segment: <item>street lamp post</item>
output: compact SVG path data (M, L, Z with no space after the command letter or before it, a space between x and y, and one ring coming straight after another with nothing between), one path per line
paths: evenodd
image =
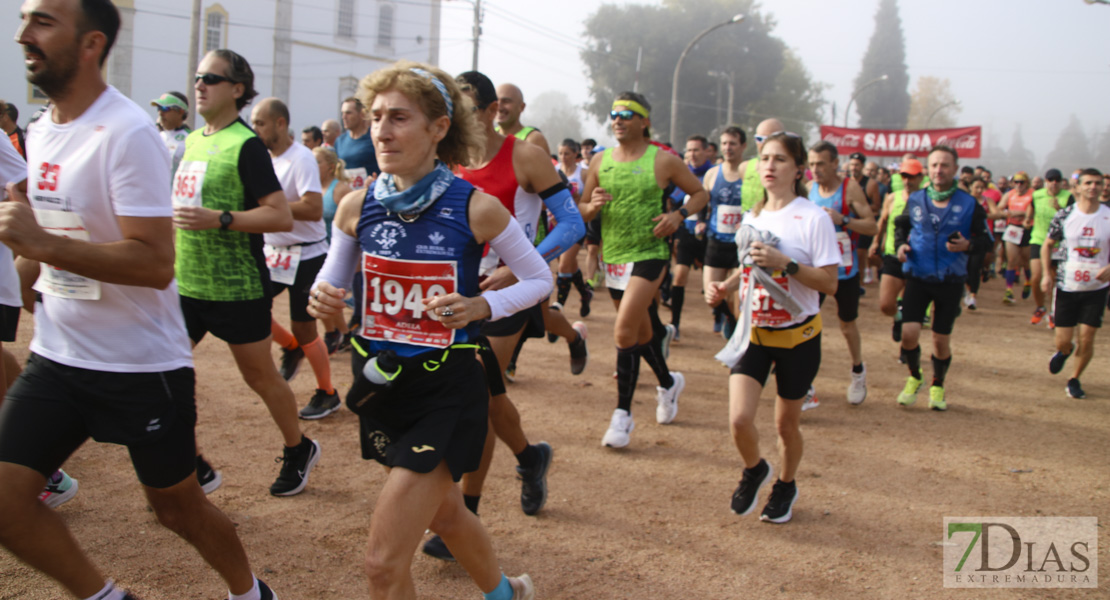
M845 117L844 126L847 128L850 116L850 110L857 96L863 91L869 87L878 83L888 80L888 75L884 74L882 76L872 80L859 87L853 94L845 112Z
M939 107L932 112L926 120L924 128L927 129L933 118L941 111L949 107L958 107L961 101L955 100L947 103Z
M708 71L707 75L726 79L728 83L727 119L727 125L732 125L733 121L732 117L733 113L734 99L734 85L733 72Z
M745 16L741 14L737 14L727 21L715 25L704 30L698 34L689 42L680 55L673 73L671 105L670 124L670 140L673 145L677 136L677 99L680 69L688 53L697 42L716 29L740 22L744 20Z

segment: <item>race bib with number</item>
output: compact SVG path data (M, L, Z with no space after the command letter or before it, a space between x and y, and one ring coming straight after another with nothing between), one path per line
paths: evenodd
M352 189L359 189L364 187L367 183L367 178L368 174L366 168L349 168L345 170L351 180L350 183Z
M81 300L99 300L101 295L101 285L99 281L65 271L43 263L40 275L33 288L41 293L61 298ZM90 237L81 217L77 213L52 210L34 209L36 219L41 227L49 233L63 237L89 242Z
M719 205L717 208L717 216L715 226L717 232L723 234L734 234L739 229L744 211L741 206L725 205Z
M1025 231L1023 227L1019 225L1007 225L1007 226L1003 235L1003 240L1007 242L1020 245Z
M847 232L843 231L838 231L836 236L839 252L841 257L840 262L840 266L847 269L852 267L854 259L854 252L851 239Z
M604 271L606 287L610 289L619 290L625 290L630 280L634 263L610 264L601 262L601 266Z
M1096 278L1101 267L1096 261L1067 260L1064 265L1065 289L1069 291L1078 292L1093 291L1105 287L1106 283Z
M172 201L174 206L193 206L198 207L202 206L202 188L208 163L196 161L182 161L176 171L173 184Z
M265 244L263 249L271 280L276 283L290 286L294 284L298 267L301 260L302 246L298 245L290 246L277 246Z
M753 267L747 266L743 268L742 283L742 289L749 290L747 301L751 302L752 318L752 325L759 327L779 327L790 323L794 318L789 311L784 308L772 298L767 290L762 285L756 284L752 290L751 270ZM773 271L773 278L785 291L789 292L789 277L780 271Z
M455 330L446 328L438 321L428 316L422 299L453 293L457 291L457 266L455 261L414 261L389 258L363 253L363 271L365 283L362 306L362 322L361 335L368 339L445 349L454 342Z

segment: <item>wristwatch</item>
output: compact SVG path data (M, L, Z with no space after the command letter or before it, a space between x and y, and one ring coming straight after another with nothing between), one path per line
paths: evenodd
M843 215L843 220L841 224L842 228L848 226L851 221L851 217L848 215Z
M219 218L220 230L227 231L233 220L233 217L230 211L223 211Z
M787 275L794 275L798 273L800 266L795 259L791 259L789 263L786 266L784 270Z
M689 215L688 210L683 206L678 209L678 211L682 216L685 220Z

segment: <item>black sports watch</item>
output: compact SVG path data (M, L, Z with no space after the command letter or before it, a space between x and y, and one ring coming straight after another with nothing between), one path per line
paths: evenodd
M684 206L679 208L677 212L681 214L684 219L688 217L689 215L688 211Z
M843 215L843 220L841 226L844 227L848 226L851 221L851 217L848 215Z
M800 267L796 260L792 259L786 266L784 270L787 275L794 275L798 273Z
M223 211L219 218L220 230L227 231L233 220L233 217L230 211Z

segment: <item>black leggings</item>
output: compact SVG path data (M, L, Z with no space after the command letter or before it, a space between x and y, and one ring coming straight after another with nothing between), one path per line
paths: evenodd
M967 266L967 283L968 289L971 294L977 294L979 289L981 280L983 267L986 253L974 253L969 256Z

